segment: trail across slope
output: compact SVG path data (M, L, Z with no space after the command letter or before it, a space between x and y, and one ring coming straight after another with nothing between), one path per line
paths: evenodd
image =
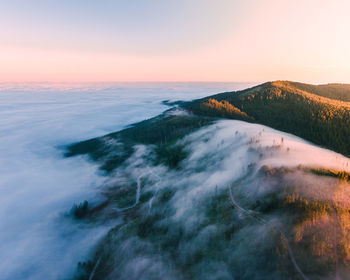
M279 232L283 238L286 244L290 258L295 268L300 275L304 280L308 280L310 279L304 275L306 274L304 274L299 266L296 261L292 250L287 237L286 236L278 227L269 225L268 221L264 219L252 214L251 211L245 209L238 204L235 200L232 191L232 187L229 187L229 196L230 200L234 207L238 208L241 211L252 218L258 221L259 223L268 225L270 227Z

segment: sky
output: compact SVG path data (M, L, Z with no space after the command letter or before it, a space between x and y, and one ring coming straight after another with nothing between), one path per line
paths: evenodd
M204 81L264 82L270 80L290 80L314 83L326 83L331 82L350 83L350 38L349 34L350 22L350 1L346 0L161 0L30 0L0 0L0 82L69 82Z

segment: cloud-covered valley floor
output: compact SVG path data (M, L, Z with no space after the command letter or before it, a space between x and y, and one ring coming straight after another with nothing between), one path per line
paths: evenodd
M158 114L168 108L160 102L166 100L187 100L205 96L211 93L246 86L229 83L225 84L189 84L181 83L149 84L86 84L79 85L27 84L0 84L0 272L0 279L65 279L73 276L78 261L88 260L94 252L96 244L106 235L109 229L119 223L119 218L98 222L74 221L68 214L74 204L87 200L92 206L104 200L101 189L107 179L99 171L97 165L81 157L71 158L64 158L62 147L71 143L119 130L132 123L146 119Z

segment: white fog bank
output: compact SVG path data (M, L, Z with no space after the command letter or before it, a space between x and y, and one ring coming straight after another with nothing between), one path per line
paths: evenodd
M259 170L262 166L277 167L289 167L294 168L299 166L342 170L350 172L350 159L340 154L314 145L298 137L262 125L233 120L223 120L199 130L184 138L181 142L188 144L189 157L182 162L183 171L161 175L157 170L159 176L163 178L162 186L176 186L179 190L173 201L174 207L177 211L176 218L180 220L192 216L194 212L202 210L193 208L194 202L205 200L205 197L213 195L217 188L226 188L240 178L251 172L248 166L254 166L254 170Z
M69 278L75 270L78 261L86 260L96 244L113 224L105 225L77 223L64 216L70 209L74 203L97 201L101 199L98 192L105 179L99 175L96 166L79 157L67 159L63 158L61 148L70 143L116 131L132 123L152 117L168 108L160 103L164 100L189 100L223 91L245 88L242 84L226 83L222 84L200 83L188 84L164 83L162 84L100 84L96 85L6 84L0 86L0 279L58 279Z

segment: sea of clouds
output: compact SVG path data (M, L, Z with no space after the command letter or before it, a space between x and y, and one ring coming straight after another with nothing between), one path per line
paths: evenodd
M74 221L66 215L74 204L87 200L93 203L101 200L99 190L106 180L98 171L98 167L81 157L63 158L64 147L71 143L119 130L132 123L152 117L164 111L167 107L160 102L166 100L190 100L219 92L245 88L248 84L222 83L135 83L131 84L4 84L0 84L0 271L1 279L60 279L69 278L74 272L78 261L87 260L92 253L96 244L116 222L105 224L89 224Z

